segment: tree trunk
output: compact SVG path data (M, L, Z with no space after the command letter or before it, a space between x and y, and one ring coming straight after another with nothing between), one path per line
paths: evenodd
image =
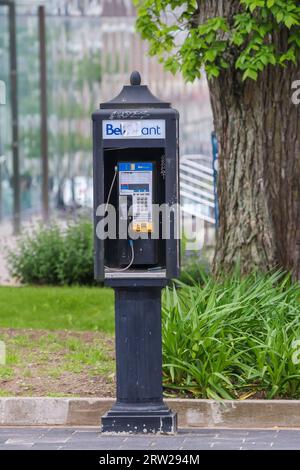
M219 174L218 187L220 214L218 237L214 265L215 272L232 270L238 262L243 273L247 273L255 269L266 271L276 266L292 272L295 278L300 279L300 107L292 103L292 82L300 78L300 66L289 65L285 68L271 66L259 75L258 81L248 80L242 82L240 73L232 66L216 79L211 80L209 84L215 128L219 142ZM241 2L231 1L223 1L215 2L208 0L206 4L206 11L200 10L206 17L200 16L199 22L218 14L230 15L238 10ZM282 51L287 49L287 34L283 31L274 35L274 40Z

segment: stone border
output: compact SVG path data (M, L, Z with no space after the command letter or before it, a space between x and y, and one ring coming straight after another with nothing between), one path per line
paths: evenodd
M219 402L213 400L169 399L165 402L178 414L178 420L180 428L249 428L300 427L300 401L294 400L226 400ZM0 401L0 426L41 426L45 425L78 426L99 426L100 418L112 405L114 400L110 398L61 398L27 397L2 397Z

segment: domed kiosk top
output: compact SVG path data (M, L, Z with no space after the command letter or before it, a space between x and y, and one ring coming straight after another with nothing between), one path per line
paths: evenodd
M130 78L130 85L125 85L120 93L116 97L109 101L104 103L99 104L101 109L109 109L132 108L141 108L139 107L148 108L169 108L171 103L165 102L154 96L146 85L141 85L141 74L137 71L132 71Z

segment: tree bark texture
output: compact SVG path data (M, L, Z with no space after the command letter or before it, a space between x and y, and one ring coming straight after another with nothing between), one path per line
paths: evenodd
M218 186L220 217L214 268L215 272L230 271L239 263L242 273L247 273L257 269L265 271L278 267L291 271L296 279L300 279L300 107L292 103L292 82L300 79L300 66L288 65L284 68L270 66L261 73L257 81L249 80L242 82L241 75L235 68L233 59L230 68L222 72L218 78L210 80L209 85L215 128L219 142L219 169ZM228 17L237 12L240 7L239 1L199 1L199 22L216 15L224 15ZM287 49L287 33L282 31L273 35L273 40L282 51Z

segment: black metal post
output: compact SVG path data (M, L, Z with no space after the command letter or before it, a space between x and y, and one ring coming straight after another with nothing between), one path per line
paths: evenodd
M162 345L161 322L161 287L115 287L116 342L117 386L117 401L110 411L102 418L102 432L160 433L174 433L177 428L177 416L163 403L162 374Z
M47 89L47 74L46 51L46 36L45 13L45 7L40 5L38 9L39 27L39 46L40 68L40 101L41 123L41 152L42 174L42 211L44 220L48 222L49 216L49 180L48 147L48 128L47 124L48 116Z
M9 27L10 49L10 57L11 97L12 127L12 142L13 164L13 187L14 201L13 216L14 234L20 234L21 216L21 197L20 180L19 147L18 116L18 92L17 69L17 55L16 32L16 11L14 2L7 2L9 10Z

